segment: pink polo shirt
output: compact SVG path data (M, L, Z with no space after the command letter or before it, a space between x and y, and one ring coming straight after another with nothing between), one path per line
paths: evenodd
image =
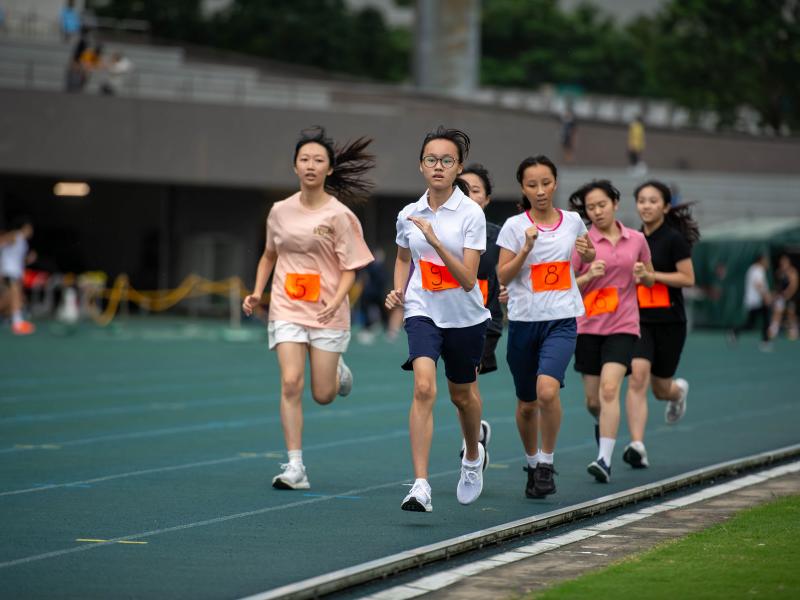
M578 334L608 335L617 334L630 334L640 336L639 313L633 267L636 262L648 263L651 259L650 249L643 234L628 228L616 221L622 235L615 246L593 226L589 230L589 236L596 250L596 260L604 260L606 264L605 275L589 282L581 291L586 307L586 315L577 318ZM590 265L582 262L574 250L571 261L576 277L585 273Z

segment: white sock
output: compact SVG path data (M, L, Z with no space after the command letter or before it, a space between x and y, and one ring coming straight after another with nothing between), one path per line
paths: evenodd
M288 452L289 464L303 465L302 450L289 450Z
M539 452L535 453L537 454L531 455L526 455L525 454L527 463L530 468L535 468L537 465L539 461Z
M23 320L22 312L20 311L15 311L12 315L12 325L16 325L22 322Z
M630 446L638 451L643 451L645 448L643 442L639 441L634 441L630 443Z
M599 442L599 450L598 459L602 458L607 466L610 466L613 452L616 440L614 438L600 437Z
M431 489L429 484L427 480L423 478L416 478L414 484L415 486L419 484L423 485L423 489L429 490Z
M540 450L539 453L539 462L552 465L554 462L554 453L546 453Z
M465 452L464 457L462 460L462 464L465 466L473 468L481 465L482 461L479 454L478 458L477 458L473 461L467 459L466 457L466 453Z

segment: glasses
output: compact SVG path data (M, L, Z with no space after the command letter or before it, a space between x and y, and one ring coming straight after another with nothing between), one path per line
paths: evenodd
M457 161L454 157L447 155L443 157L439 158L432 155L427 155L422 158L422 162L424 166L430 168L434 168L437 163L441 163L442 167L445 169L449 169L455 166Z

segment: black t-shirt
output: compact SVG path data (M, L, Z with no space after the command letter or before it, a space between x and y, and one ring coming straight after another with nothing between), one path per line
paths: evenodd
M486 221L486 227L487 237L486 250L481 256L478 271L478 279L488 280L488 302L487 307L491 311L492 319L489 328L497 332L502 332L503 319L503 315L499 300L499 282L497 278L496 269L499 257L499 248L496 243L501 228L499 225Z
M691 245L679 231L665 223L649 235L645 235L651 252L654 271L670 273L677 271L676 263L691 257ZM682 288L667 286L670 302L670 308L640 308L640 321L646 323L686 322L686 318Z

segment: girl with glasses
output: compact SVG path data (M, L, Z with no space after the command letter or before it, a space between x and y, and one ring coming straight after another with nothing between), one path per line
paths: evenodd
M396 243L398 247L394 275L394 288L386 297L386 307L391 310L397 306L404 308L404 326L408 336L409 356L402 368L414 372L414 387L409 423L414 483L400 505L404 511L432 512L432 496L428 470L433 430L433 407L436 397L436 370L439 357L443 360L450 398L458 413L465 444L456 496L460 504L470 504L480 496L483 486L483 470L489 460L485 449L479 442L481 426L481 407L473 386L482 355L486 330L491 314L485 307L477 276L480 257L486 248L486 222L481 208L454 185L470 147L469 137L463 131L441 127L425 136L419 156L419 167L428 189L417 201L406 206L398 215Z

